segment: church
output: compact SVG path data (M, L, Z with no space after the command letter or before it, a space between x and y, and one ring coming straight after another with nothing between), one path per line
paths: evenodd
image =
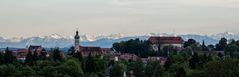
M91 53L91 55L108 55L113 51L109 48L103 48L95 46L81 46L80 43L80 38L79 33L80 32L76 31L76 34L74 38L75 40L74 51L75 49L74 53L80 52L82 55L82 56L86 57L87 56Z

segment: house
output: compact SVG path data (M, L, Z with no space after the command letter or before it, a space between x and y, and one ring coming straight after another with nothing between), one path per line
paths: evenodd
M159 61L160 63L160 65L164 65L167 60L167 57L149 57L147 58L141 58L141 61L146 64L150 62Z
M130 60L135 61L140 58L138 56L134 54L124 53L114 53L113 55L112 53L111 60L117 61L122 60L128 60L126 61Z
M162 50L164 47L169 46L176 47L174 48L181 49L183 46L184 40L180 37L150 37L148 40L150 43L153 50L156 51Z
M108 56L112 55L113 54L113 50L110 48L101 48L102 52L103 55Z
M28 48L28 50L33 52L36 51L40 51L44 48L40 45L39 46L37 45L30 45Z
M25 60L28 53L28 49L19 49L17 50L16 51L16 57L19 61L20 60L24 61Z
M101 55L103 53L100 47L86 46L80 46L80 51L83 57L84 56L88 56L91 52L91 55Z

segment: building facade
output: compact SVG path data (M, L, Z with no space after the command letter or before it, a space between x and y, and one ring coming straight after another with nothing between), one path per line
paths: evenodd
M74 49L75 49L74 53L80 52L82 55L83 56L88 56L89 54L94 55L109 55L111 51L112 52L113 51L109 48L103 48L96 46L81 46L80 43L80 38L79 33L80 32L76 31L75 40L75 44Z
M180 37L151 37L147 40L150 42L151 46L154 51L159 51L163 49L163 48L167 46L171 46L175 48L179 49L183 47L184 40Z

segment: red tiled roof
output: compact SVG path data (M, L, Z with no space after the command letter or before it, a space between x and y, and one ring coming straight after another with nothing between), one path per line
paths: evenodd
M181 44L185 41L180 37L150 37L149 40L152 44Z
M102 51L112 51L112 49L110 48L101 48Z
M28 53L28 50L26 49L19 49L18 48L17 53Z
M88 47L90 46L86 47L81 46L80 49L82 52L101 52L102 51L100 47Z

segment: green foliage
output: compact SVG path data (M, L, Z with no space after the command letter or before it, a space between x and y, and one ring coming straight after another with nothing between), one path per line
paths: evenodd
M181 67L181 69L180 67L176 73L175 77L186 77L186 73L185 69Z
M106 75L112 77L122 77L126 74L129 75L133 75L136 77L235 77L239 76L239 61L238 57L239 53L238 54L239 48L239 41L231 40L229 44L225 43L227 40L223 39L219 42L218 46L223 47L225 46L224 51L225 49L225 57L222 53L217 55L209 54L214 51L212 51L208 54L198 54L192 52L196 52L200 53L200 50L206 45L200 45L196 41L192 39L185 43L186 48L181 51L176 53L172 47L166 47L164 51L156 53L150 53L150 47L148 42L137 39L133 40L125 41L119 43L115 43L114 46L115 49L124 53L129 53L136 54L141 57L156 56L164 56L161 54L166 54L167 58L167 59L164 65L159 61L153 61L143 62L139 59L136 61L128 60L123 60L116 62L112 61L110 57L96 56L92 56L90 53L88 57L82 57L81 54L73 55L75 54L70 54L65 58L58 48L52 50L48 53L51 53L49 59L46 59L46 53L40 53L40 55L35 53L29 52L26 57L25 63L19 62L21 61L16 61L16 58L8 48L6 49L6 53L0 53L0 71L0 77L105 77ZM214 47L207 46L209 49ZM167 52L164 52L169 50L169 55Z
M65 62L62 68L61 66L59 70L61 70L61 68L66 69L62 71L62 74L65 74L63 73L70 75L68 76L78 77L82 77L83 75L83 71L80 64L82 64L80 62L73 60L69 60Z
M239 58L239 53L238 55L239 51L238 52L239 48L236 43L231 42L231 43L227 45L225 49L225 53L226 55L230 55L230 56Z
M19 68L21 71L18 72L20 72L20 76L30 77L31 76L36 76L36 74L35 69L34 71L31 67L27 66L24 66Z
M239 62L238 60L226 60L224 61L214 61L210 62L205 65L205 69L204 70L206 77L236 77L238 76Z
M126 68L125 64L117 62L115 63L114 63L113 67L110 71L110 77L123 77L125 70L126 72Z
M201 46L200 45L196 40L192 39L187 39L189 40L184 43L184 48L190 48L194 51L196 51L201 50Z
M0 53L0 65L3 64L4 64L4 54L2 53Z
M90 74L91 73L96 73L97 72L95 59L93 58L95 57L91 56L91 52L88 56L84 65L85 65L84 68L85 72Z
M164 67L166 71L169 70L172 65L173 62L172 61L170 57L168 58L167 59L165 63Z
M162 66L161 67L160 62L156 61L152 62L151 62L146 65L145 72L145 77L162 77L163 75L163 70L164 70Z
M134 76L139 77L143 77L144 75L144 65L142 61L138 60L139 61L129 61L127 67L128 65L127 69L128 68L127 70L129 71L133 71Z
M32 66L33 64L33 56L31 51L30 50L26 56L25 64Z
M5 51L4 58L4 62L5 64L14 63L12 62L16 61L16 57L13 55L12 51L10 51L8 47L7 47Z
M222 51L225 50L225 49L227 45L227 39L225 38L221 38L221 39L217 45L216 46L216 50Z
M17 75L19 71L15 69L17 68L13 65L11 64L7 64L9 65L1 65L0 68L1 72L0 70L0 76L7 77L16 76Z
M62 61L63 60L63 56L61 54L61 50L60 52L59 48L53 48L55 49L51 49L52 55L54 61Z
M199 64L199 58L197 53L194 53L194 54L190 60L189 61L189 65L191 69L196 69Z
M126 41L122 41L119 43L115 43L113 44L113 48L117 51L123 53L127 53L136 54L137 56L144 57L155 55L155 52L151 51L150 49L150 45L148 41L144 41L140 40L137 38L138 39L133 39Z

